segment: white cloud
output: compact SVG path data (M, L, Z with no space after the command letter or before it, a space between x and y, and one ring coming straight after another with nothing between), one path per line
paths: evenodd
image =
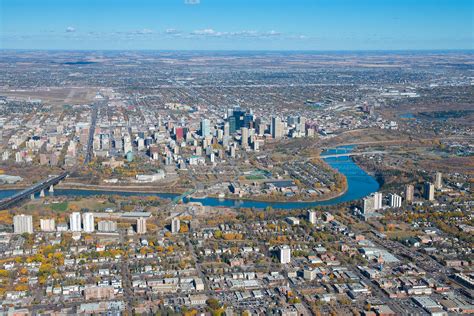
M176 35L176 34L180 34L181 32L179 30L171 28L165 30L165 34Z
M66 32L75 32L76 30L74 27L70 26L69 25L66 29Z
M184 4L191 5L195 5L200 4L200 0L184 0Z
M217 31L211 28L195 30L189 33L191 36L210 37L216 37L239 38L261 38L278 37L284 35L281 33L273 30L269 31L263 32L252 30L247 30L232 32L227 32Z
M208 29L195 30L191 32L192 35L205 36L220 36L225 35L228 33L218 32L210 28L206 28Z

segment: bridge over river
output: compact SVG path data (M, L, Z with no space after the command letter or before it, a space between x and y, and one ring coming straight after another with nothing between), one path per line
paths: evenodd
M69 172L64 172L59 175L52 176L23 190L18 192L11 196L4 199L0 200L0 209L4 209L12 206L23 200L31 197L38 193L44 194L44 190L49 190L50 192L54 191L53 186L57 184L62 180L68 176Z

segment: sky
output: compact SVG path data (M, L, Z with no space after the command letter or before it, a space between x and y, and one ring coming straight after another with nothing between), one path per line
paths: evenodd
M474 0L0 0L0 49L135 50L419 50L474 49Z

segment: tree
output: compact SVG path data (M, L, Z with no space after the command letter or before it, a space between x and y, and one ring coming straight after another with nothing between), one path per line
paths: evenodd
M206 302L207 305L213 310L217 310L221 307L219 301L215 298L209 298Z

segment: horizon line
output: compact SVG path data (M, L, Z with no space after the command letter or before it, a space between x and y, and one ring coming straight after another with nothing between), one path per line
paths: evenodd
M273 49L257 49L253 50L249 49L112 49L77 49L55 48L0 48L0 51L42 51L46 52L51 51L78 52L120 52L310 52L308 53L315 52L470 52L474 53L474 48L459 48L439 49L435 48L423 49L349 49Z

